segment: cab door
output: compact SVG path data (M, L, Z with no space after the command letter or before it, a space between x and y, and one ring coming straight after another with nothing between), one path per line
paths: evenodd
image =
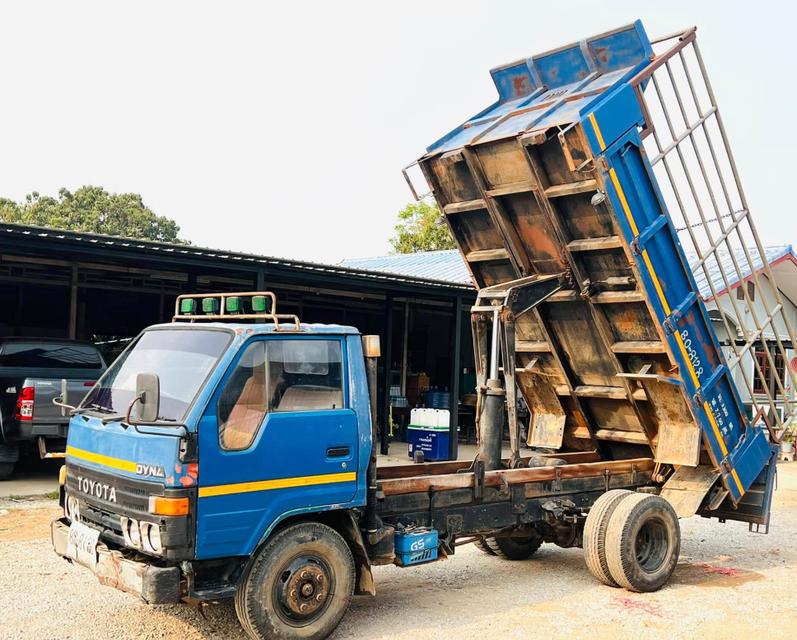
M199 445L197 558L208 558L250 554L269 526L286 515L320 510L331 505L344 506L354 499L357 486L358 428L356 413L349 407L346 368L346 342L338 336L270 336L252 339L241 350L216 389L199 426Z

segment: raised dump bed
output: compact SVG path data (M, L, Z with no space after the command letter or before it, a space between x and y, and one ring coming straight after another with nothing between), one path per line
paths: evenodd
M748 209L717 107L692 30L650 42L640 22L491 70L499 100L430 146L418 163L481 293L473 312L480 400L488 396L487 382L502 367L514 454L509 465L518 465L518 430L514 414L514 395L517 388L533 412L528 443L547 452L595 451L602 460L652 457L665 494L682 516L709 509L719 516L766 523L770 490L748 490L770 472L773 449L766 429L780 427L785 420L775 409L776 396L785 401L786 418L796 410L774 361L785 361L795 339ZM740 332L730 360L725 358L683 248L689 250L716 297L717 271L727 287L750 276L762 291L755 305L744 287L720 321ZM767 397L753 394L754 379L742 368L740 378L755 399L753 416L744 408L733 372L754 345L765 352L764 367L756 360L754 375L763 378ZM762 368L775 372L775 380L764 379Z

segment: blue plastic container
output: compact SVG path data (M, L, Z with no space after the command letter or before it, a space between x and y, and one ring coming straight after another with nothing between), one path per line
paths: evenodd
M442 391L434 389L426 392L425 397L425 403L427 407L438 409L450 409L450 393L447 391Z
M394 537L395 550L399 565L406 566L437 560L438 555L438 534L436 530L425 528L419 528L408 531L397 532Z
M424 455L424 459L430 461L438 461L449 460L449 433L447 428L443 429L430 427L429 428L410 425L407 429L408 449L408 454L410 458L414 458L414 452L418 450L422 451Z

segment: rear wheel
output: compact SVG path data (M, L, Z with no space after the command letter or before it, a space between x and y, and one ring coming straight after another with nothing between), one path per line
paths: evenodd
M583 531L583 548L585 560L589 571L600 581L609 586L618 586L617 582L613 579L609 571L606 556L606 533L610 518L621 501L631 495L631 491L620 489L615 489L602 494L590 508Z
M493 556L496 554L492 550L487 544L485 539L481 538L474 542L474 546L487 555Z
M487 538L483 541L494 555L509 560L524 560L530 558L541 546L543 539L540 535L535 532L530 535L521 537L509 537Z
M0 463L0 481L5 480L11 477L13 473L15 467L15 463Z
M235 600L237 614L243 628L253 638L260 640L307 640L327 637L337 626L345 613L354 590L355 570L352 554L344 539L333 529L320 523L300 523L286 528L279 532L260 549L252 565L239 585Z
M668 581L677 563L680 546L680 529L677 516L669 502L659 496L636 493L622 500L610 518L606 534L606 561L612 577L620 586L635 592L649 592L658 590Z

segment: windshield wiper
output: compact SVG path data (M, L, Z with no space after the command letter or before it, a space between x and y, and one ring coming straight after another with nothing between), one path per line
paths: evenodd
M108 414L114 413L112 409L95 403L85 405L77 408L72 411L73 415L78 415L84 412L89 411L95 411Z

